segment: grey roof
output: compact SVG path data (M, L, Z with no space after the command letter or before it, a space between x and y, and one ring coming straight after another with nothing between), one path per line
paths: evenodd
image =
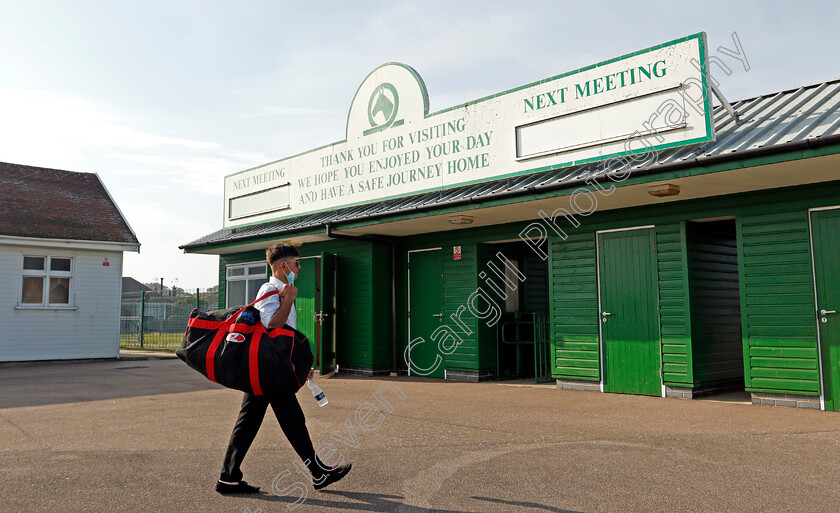
M133 278L129 277L122 277L122 293L133 292L152 291L153 289L145 285Z
M759 96L731 103L739 116L738 122L721 106L715 106L713 116L716 133L716 139L708 143L660 151L656 163L648 167L644 172L657 172L679 167L710 164L732 154L742 157L767 152L786 151L805 144L833 141L840 132L840 79ZM237 228L222 229L182 246L181 249L197 249L202 247L290 233L338 223L357 221L419 211L425 211L460 203L476 203L527 191L532 193L573 186L590 177L605 173L603 163L591 163L463 187L335 210ZM638 165L630 169L641 169Z
M0 235L32 238L95 241L136 245L140 244L136 236L97 174L77 172L0 162Z

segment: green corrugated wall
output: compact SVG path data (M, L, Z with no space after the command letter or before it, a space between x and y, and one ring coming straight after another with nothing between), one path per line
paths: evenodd
M559 378L598 381L600 377L599 322L595 237L595 232L571 234L565 242L558 237L551 238L551 284L554 295L551 299L555 365L553 376ZM691 383L690 326L688 314L688 281L684 245L684 222L656 225L656 241L659 295L660 299L660 325L663 369L665 383L683 386Z
M391 309L390 304L390 246L361 241L334 240L329 242L306 244L300 247L301 256L316 256L326 252L338 254L337 265L337 301L339 318L337 330L337 360L339 365L370 368L389 368L391 359L390 328ZM220 307L224 307L225 287L225 269L227 265L265 259L264 249L229 255L223 255L220 259Z
M550 237L549 280L552 292L550 312L552 320L554 366L553 377L596 381L600 380L600 363L595 238L594 233L572 233L564 242L558 237Z
M818 394L819 388L807 208L838 204L840 182L791 189L677 202L649 207L600 212L584 219L581 228L570 230L566 242L552 234L549 238L549 282L553 340L554 376L595 381L599 380L599 354L594 230L655 224L664 376L666 384L689 386L706 382L714 365L691 347L692 329L698 320L689 303L689 260L685 221L724 216L736 216L745 382L749 390ZM390 366L390 246L344 240L305 244L300 250L306 255L326 251L339 254L339 302L343 324L339 329L338 364L366 367ZM398 240L397 261L397 306L399 365L404 366L401 352L407 340L406 313L406 251L440 246L444 277L444 323L482 282L477 276L487 259L496 253L481 242L515 239L526 223L514 223L405 237ZM467 313L462 318L473 330L456 353L444 361L447 369L480 371L495 368L495 333ZM220 261L220 298L224 298L224 265L263 259L263 251L224 255ZM462 260L452 260L452 245L462 245ZM557 206L563 205L564 198L557 198Z
M662 350L663 381L666 385L691 386L694 378L691 345L691 325L689 303L688 265L685 246L685 222L661 224L656 226L656 238L659 296L660 327Z
M816 330L814 315L815 305L810 249L809 228L807 210L802 210L739 216L738 221L743 343L746 384L748 390L816 394L820 391Z

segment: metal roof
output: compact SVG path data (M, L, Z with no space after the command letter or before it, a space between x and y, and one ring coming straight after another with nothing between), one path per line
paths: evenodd
M702 165L711 163L727 155L748 153L743 156L766 152L787 151L806 141L825 141L826 138L840 134L840 79L763 95L731 103L739 116L738 122L721 106L715 106L713 113L716 135L715 140L708 143L660 151L656 162L644 171L653 173L682 165ZM538 192L542 190L570 187L590 177L605 173L603 161L544 172L359 206L335 209L330 211L236 228L222 229L182 246L181 249L192 249L276 235L283 236L289 233L334 224L427 210L463 202L478 203L521 191ZM640 169L643 165L636 165L629 169Z

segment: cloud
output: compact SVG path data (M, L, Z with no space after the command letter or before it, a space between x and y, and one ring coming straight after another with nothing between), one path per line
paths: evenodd
M92 171L126 180L130 178L154 178L156 186L167 185L180 189L189 186L191 190L209 194L220 194L222 179L225 175L271 160L261 153L237 151L216 142L159 135L130 126L127 119L111 113L90 99L48 91L27 91L16 89L0 88L0 160L63 169Z
M326 114L337 114L337 112L332 110L326 109L302 107L293 107L269 105L266 105L259 108L258 112L242 114L241 117L247 118L251 118L269 116L306 116Z
M89 99L48 91L29 91L5 88L0 90L0 150L3 158L22 156L31 164L31 155L48 155L52 161L84 161L84 150L94 147L137 149L147 150L164 147L208 151L222 149L219 143L158 135L130 127L118 116L106 112Z
M196 192L214 196L221 196L223 189L223 177L229 174L271 160L261 154L231 151L207 152L181 151L176 154L122 153L115 153L108 155L112 159L123 162L118 175L153 178L155 183L147 186L166 187L174 190ZM134 163L137 167L129 167Z
M125 271L150 280L155 275L180 276L182 285L212 286L217 276L218 257L184 256L178 246L221 228L223 176L272 160L261 153L238 150L216 142L157 134L136 127L146 119L121 116L112 112L108 105L82 97L48 91L25 91L0 87L0 160L17 163L78 171L98 172L142 243L140 255L127 254Z
M146 188L145 195L135 195L135 199L121 202L121 209L137 234L141 244L140 254L126 253L124 272L142 281L150 281L154 278L165 277L167 286L173 279L178 278L180 286L189 288L200 287L205 288L216 284L218 269L218 257L203 255L185 255L177 247L219 229L216 219L203 219L192 212L179 212L164 201L156 201Z

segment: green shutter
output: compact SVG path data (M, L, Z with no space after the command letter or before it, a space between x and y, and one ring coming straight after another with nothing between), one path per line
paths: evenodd
M600 381L600 370L596 266L595 233L577 233L571 235L564 241L557 237L550 238L550 265L551 289L550 309L554 362L552 376L558 378Z
M814 307L814 295L807 210L744 216L738 218L742 330L747 390L812 394L819 394L820 390L816 332L813 315Z

